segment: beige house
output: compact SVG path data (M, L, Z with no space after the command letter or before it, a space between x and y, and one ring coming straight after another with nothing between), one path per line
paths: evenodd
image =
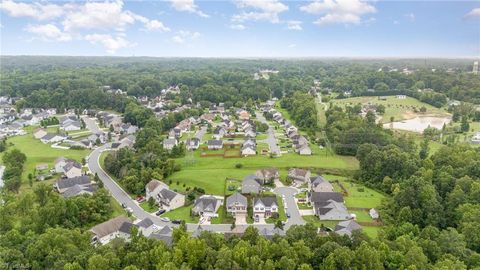
M130 230L132 226L136 226L128 218L121 216L107 221L97 225L90 230L94 235L92 238L92 242L95 243L106 244L116 238L122 238L126 240L130 240Z
M33 134L35 139L40 139L44 137L44 136L48 134L47 133L44 129L38 128L40 129L36 129Z
M146 198L148 201L151 197L156 201L160 208L164 209L168 211L181 207L185 205L185 197L184 195L171 190L170 190L168 186L162 182L157 180L151 180L146 186Z

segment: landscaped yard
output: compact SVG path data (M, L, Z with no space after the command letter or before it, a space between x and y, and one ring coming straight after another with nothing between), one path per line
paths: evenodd
M314 225L319 228L323 225L325 227L332 228L330 229L334 230L339 221L323 220L319 220L319 218L315 216L311 215L309 216L303 216L303 219L308 223L310 223ZM367 235L373 239L377 237L378 233L378 232L381 227L375 226L362 226L362 231Z
M267 224L268 223L274 223L278 221L278 220L282 221L286 221L287 219L284 207L282 198L281 197L277 195L277 200L279 211L278 210L279 215L278 219L273 219L275 218L271 217L265 220Z
M54 164L55 159L62 156L73 159L79 162L89 154L89 150L68 150L52 148L49 144L44 144L39 140L35 139L31 132L39 126L28 126L30 127L25 127L26 135L12 137L7 139L8 148L9 150L14 148L18 149L25 154L27 158L22 175L22 185L19 192L22 192L31 189L28 183L28 174L33 173L36 165L40 163L47 163L51 169ZM33 187L39 182L34 181Z
M224 206L222 204L218 210L218 217L212 218L211 220L211 224L232 224L235 220L232 216L228 215Z
M172 220L177 219L179 220L183 220L187 223L198 223L200 217L196 216L191 216L190 214L191 208L192 210L193 205L189 205L191 206L184 206L168 212L162 215L162 217L167 217L171 219Z
M145 201L139 204L141 208L150 213L158 212L159 208L155 203L152 208L148 202L149 201Z

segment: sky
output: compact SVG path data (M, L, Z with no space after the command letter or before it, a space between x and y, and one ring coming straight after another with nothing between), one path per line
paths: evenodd
M422 57L456 58L461 57L480 57L480 1L386 1L330 0L289 1L279 0L226 0L204 1L199 0L137 1L112 0L108 1L32 1L0 0L0 55L9 55L147 56L170 57Z

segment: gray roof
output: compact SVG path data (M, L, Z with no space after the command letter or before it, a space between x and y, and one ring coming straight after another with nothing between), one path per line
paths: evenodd
M47 141L52 139L53 138L58 135L59 137L60 135L52 133L48 133L41 138L43 140L47 140Z
M133 223L129 222L124 222L124 224L123 222L118 230L119 231L125 233L130 234L130 231L133 226L136 226Z
M131 221L127 218L123 216L119 216L119 217L114 218L102 223L95 226L91 229L92 232L100 238L120 230L120 227L125 223L131 223Z
M310 201L314 203L319 202L327 202L328 200L332 200L338 202L344 202L343 196L341 193L337 192L311 192L310 195Z
M218 201L215 197L211 196L205 196L207 197L202 197L196 200L194 205L193 210L197 212L213 212L216 210Z
M348 221L343 221L338 223L335 228L335 232L342 235L344 234L351 235L351 234L353 231L362 229L362 227L354 220L346 220Z
M242 193L259 193L261 186L259 182L257 180L257 176L253 174L249 174L251 175L246 176L242 182Z
M268 239L274 238L272 237L275 235L285 235L285 232L282 230L278 228L270 229L266 227L264 228L259 230L259 235L263 236Z
M63 168L66 173L68 171L75 167L76 168L81 169L82 167L83 166L79 163L75 161L71 160L72 161L68 161L66 165Z
M210 145L214 145L219 146L223 145L223 141L221 140L208 140L207 144Z
M82 192L86 192L91 193L95 192L95 188L90 184L86 185L79 185L77 184L67 189L62 195L66 198L68 198L76 196L82 193Z
M151 234L150 234L149 238L152 238L157 239L162 241L168 246L170 246L172 243L172 235L173 231L170 227L166 226L159 231Z
M198 145L200 141L200 139L196 138L190 138L186 140L186 145Z
M162 189L159 193L159 196L170 201L171 200L176 197L178 193L177 193L166 188Z
M151 219L147 217L136 224L138 227L147 228L153 225L154 224L152 220Z
M82 176L70 178L62 178L57 181L57 185L59 189L63 189L72 187L76 185L85 185L90 184L90 180L89 176L85 175L82 175Z
M247 206L247 198L239 193L237 192L236 192L230 196L226 198L226 203L227 207L236 203Z
M258 197L254 198L254 206L257 202L261 201L260 202L267 207L271 207L273 205L277 205L278 207L277 198L274 196L267 196L263 197Z

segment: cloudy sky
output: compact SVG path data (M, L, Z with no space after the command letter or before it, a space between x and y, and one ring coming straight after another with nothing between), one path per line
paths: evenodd
M384 1L330 0L292 1L276 0L224 0L204 1L198 0L136 1L47 1L43 0L33 1L0 0L0 54L6 55L87 55L154 56L237 57L320 57L324 56L369 57L480 57L480 1Z

